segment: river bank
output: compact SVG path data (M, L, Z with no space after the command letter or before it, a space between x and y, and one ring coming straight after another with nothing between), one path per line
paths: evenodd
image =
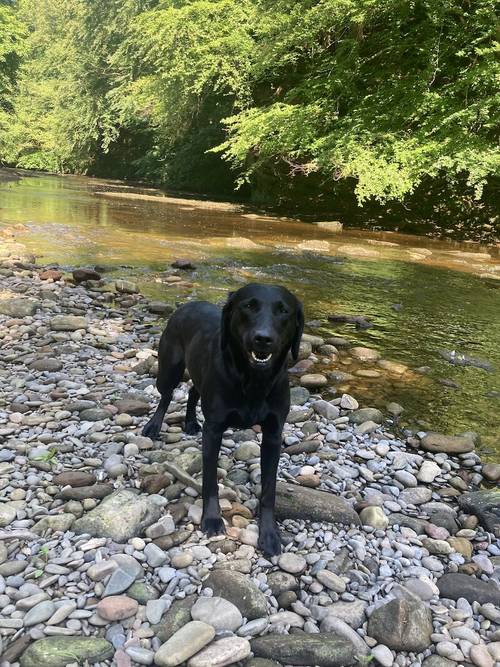
M201 451L199 440L186 437L181 430L188 385L178 388L159 443L139 435L156 401L154 382L158 336L172 305L143 297L132 281L112 278L85 281L92 274L69 274L34 264L32 257L3 259L0 310L0 476L3 502L0 506L0 627L2 666L52 667L86 659L92 664L126 666L143 664L205 666L244 661L245 666L355 664L357 656L381 665L445 667L462 664L490 667L500 660L500 533L497 492L490 490L500 479L500 465L481 463L472 434L442 435L400 429L400 406L361 407L351 394L328 395L329 380L304 371L292 383L292 407L284 434L286 447L280 459L278 509L285 546L285 554L269 563L256 549L259 482L259 432L252 430L226 433L219 463L221 502L227 525L227 537L208 540L199 532ZM302 342L302 361L312 361L329 344L312 329ZM177 281L185 280L181 269L171 270Z

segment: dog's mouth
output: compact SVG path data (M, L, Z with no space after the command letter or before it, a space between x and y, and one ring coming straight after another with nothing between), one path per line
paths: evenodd
M253 362L257 365L265 365L269 363L272 357L272 352L268 353L251 350L250 355Z

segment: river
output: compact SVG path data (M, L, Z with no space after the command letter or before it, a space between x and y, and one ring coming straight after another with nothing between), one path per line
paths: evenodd
M234 205L165 195L157 189L133 187L120 182L82 177L23 173L16 179L11 171L0 172L0 234L27 247L44 264L58 264L64 268L99 265L107 270L106 277L127 276L139 283L144 294L175 302L189 297L223 301L225 292L249 281L278 282L291 288L305 303L306 319L314 324L307 331L326 337L343 336L355 345L375 348L386 359L409 367L401 374L357 362L345 351L335 363L318 363L318 372L341 370L353 377L336 384L334 391L353 393L363 404L383 407L390 400L404 405L403 422L414 428L437 430L451 434L474 430L481 435L483 455L491 460L500 459L500 249L475 244L437 241L424 237L348 229L338 234L305 222L263 215ZM345 313L366 316L375 325L365 331L327 321L328 314ZM190 259L197 267L181 284L165 282L174 258ZM488 362L492 369L455 365L446 360L441 351L460 353Z

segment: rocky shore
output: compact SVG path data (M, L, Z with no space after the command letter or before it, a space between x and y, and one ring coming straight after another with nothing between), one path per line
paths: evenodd
M237 663L246 667L289 665L346 666L360 664L407 667L499 666L500 662L500 465L480 463L474 434L412 433L398 427L401 406L390 404L386 411L360 406L353 396L341 392L331 401L320 397L330 378L310 371L316 354L336 355L335 341L305 334L299 368L293 369L292 403L279 470L277 509L285 545L283 555L268 562L257 550L257 512L260 481L258 429L225 433L219 466L221 504L228 534L208 541L200 531L201 443L181 431L188 385L184 382L176 392L159 442L139 434L156 401L154 379L158 336L172 306L142 298L133 282L104 280L96 273L79 270L72 275L34 265L33 260L6 258L0 266L0 667L62 667L69 664L216 667ZM352 356L367 357L366 348L351 349Z

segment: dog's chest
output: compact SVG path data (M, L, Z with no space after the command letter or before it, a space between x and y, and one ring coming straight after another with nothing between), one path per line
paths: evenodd
M248 428L265 421L269 414L269 404L265 401L253 402L247 401L237 407L233 407L229 412L227 416L227 422L229 426L240 428Z

